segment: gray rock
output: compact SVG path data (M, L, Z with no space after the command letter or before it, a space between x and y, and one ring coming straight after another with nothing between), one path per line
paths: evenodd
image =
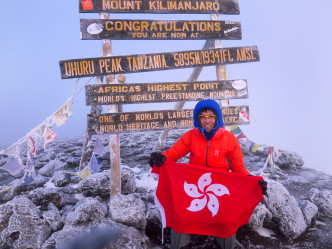
M20 196L21 197L16 197L11 201L5 204L7 208L9 204L13 209L8 209L13 211L6 213L11 216L2 220L8 220L7 227L1 232L0 248L12 248L16 249L29 248L41 248L41 247L45 240L49 237L51 230L47 222L40 217L40 212L36 206L26 197Z
M332 218L332 196L330 191L325 190L321 191L315 188L314 188L309 191L310 199L310 200L318 206L319 212L326 216L330 218Z
M312 221L316 216L318 212L318 207L313 203L307 200L306 200L302 202L300 206L306 223L309 227L312 222Z
M61 215L58 209L54 204L50 203L48 206L48 211L43 212L42 216L46 221L49 225L52 230L52 231L56 231L60 229L63 225L63 223L61 219Z
M268 196L264 198L263 202L268 209L272 214L277 223L282 234L290 238L294 239L298 237L306 230L307 226L304 219L302 212L296 201L294 197L289 194L289 193L283 185L275 181L266 179L268 183L268 191L267 189Z
M56 171L53 175L51 179L55 186L59 187L64 186L70 183L72 174L70 173L72 172L64 171Z
M145 229L147 222L145 215L146 207L144 202L140 199L131 194L132 195L120 195L112 196L110 200L110 212L111 216L114 221L122 223L129 226L132 226L138 229Z
M131 170L127 168L122 168L121 171L121 193L125 195L127 194L131 194L135 192L136 188L135 178L133 173L132 170Z
M146 229L146 233L150 238L154 238L156 243L161 243L162 239L162 224L161 217L160 213L158 209L154 208L149 210L146 215L147 222Z
M270 211L268 210L264 204L260 203L259 204L255 209L252 214L248 223L249 227L256 229L260 227L263 227L263 224L265 220L266 219L270 221L272 219L272 215Z
M103 219L104 219L106 215L108 210L107 205L93 198L89 197L87 197L78 202L75 207L74 211L68 214L65 220L65 223L72 226L78 226L90 224L95 224L99 222Z
M59 170L63 170L66 169L67 165L67 164L57 159L56 159L49 162L40 169L39 169L38 173L41 175L51 177L55 172Z
M84 195L87 196L94 197L99 195L100 196L104 198L105 198L109 197L110 193L110 172L109 170L98 173L94 174L93 174L83 179L79 184L79 188Z
M43 177L44 176L37 175L32 182L28 184L24 183L24 181L18 179L13 181L11 184L12 184L12 186L9 191L4 194L6 195L1 196L0 202L12 200L14 197L22 194L42 186L47 182L47 178Z
M304 164L304 162L301 156L294 152L291 152L283 150L278 150L280 151L280 155L276 161L274 162L281 168L299 168L303 166Z

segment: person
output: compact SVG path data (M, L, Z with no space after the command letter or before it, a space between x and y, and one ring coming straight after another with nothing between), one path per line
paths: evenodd
M240 145L235 136L224 128L221 108L217 102L210 99L198 101L195 107L193 115L194 123L194 128L183 134L179 140L169 149L163 153L153 152L150 157L149 163L151 167L155 166L162 166L166 160L174 162L190 153L189 160L189 164L199 165L203 166L216 168L244 175L250 175L250 173L244 166L243 156ZM176 232L171 229L171 249L181 248L190 242L190 235ZM215 237L217 242L222 249L234 249L236 233L231 238L223 238ZM262 188L263 194L266 194L267 185L265 181L260 181Z

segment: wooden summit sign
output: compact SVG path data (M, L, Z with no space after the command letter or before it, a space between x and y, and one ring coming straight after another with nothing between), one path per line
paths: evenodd
M201 14L205 13L206 14L216 13L225 14L238 14L240 13L238 0L79 0L79 13L97 13L101 12L122 13L172 13L185 14L190 13Z
M152 111L138 112L116 113L103 114L96 117L95 118L88 114L88 132L91 134L96 134L97 132L106 133L121 133L140 132L162 130L169 128L176 129L187 129L193 127L193 110L184 109L180 110L168 110ZM229 106L222 109L224 125L232 125L249 124L249 106Z
M139 55L114 56L110 57L104 57L90 58L67 60L63 60L59 62L62 79L98 76L100 76L123 73L131 73L164 70L184 68L224 64L230 64L252 62L259 61L260 58L257 46L248 46L244 47L236 47L216 49L198 50L185 51L165 53L159 53Z
M248 98L248 88L246 80L228 80L226 81L206 81L187 83L189 82L157 83L148 83L122 84L109 84L89 85L85 86L86 94L86 105L99 105L122 104L145 103L165 102L188 101L195 101L208 98L213 99L239 99Z
M241 24L237 21L208 21L186 20L174 20L170 21L164 20L140 20L118 19L80 19L81 39L86 40L95 40L102 39L123 40L130 39L137 40L141 39L154 40L166 40L170 39L175 40L201 40L212 39L233 40L242 38L241 31Z

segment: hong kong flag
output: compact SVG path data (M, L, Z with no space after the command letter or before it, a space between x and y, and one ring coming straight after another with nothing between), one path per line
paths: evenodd
M235 173L227 172L215 168L184 164L170 162L166 162L162 167L154 167L151 173L159 173L159 180L156 195L156 203L161 213L162 219L163 227L171 227L174 231L182 233L208 235L226 238L233 236L241 225L247 224L254 209L263 199L262 190L258 181L263 179L262 177L241 175Z

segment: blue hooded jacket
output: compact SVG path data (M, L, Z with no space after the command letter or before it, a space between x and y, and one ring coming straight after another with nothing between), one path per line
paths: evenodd
M221 129L224 125L222 117L222 113L221 109L219 105L215 100L207 99L206 100L202 100L197 103L195 107L193 116L194 122L194 127L198 128L207 139L210 140L218 129L220 127ZM210 109L217 115L216 124L211 133L209 135L205 129L200 126L199 117L201 111L206 108Z

